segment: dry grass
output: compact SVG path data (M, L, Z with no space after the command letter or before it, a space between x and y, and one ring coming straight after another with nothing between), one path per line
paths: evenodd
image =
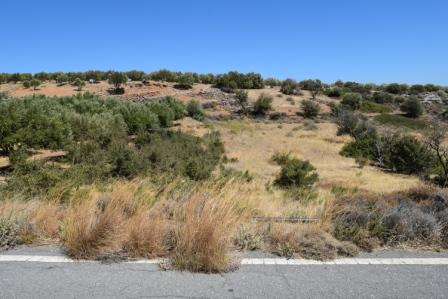
M239 161L232 166L240 170L248 170L257 177L267 181L272 181L279 171L279 167L269 161L274 152L289 152L295 157L305 160L309 160L317 169L320 178L318 186L320 190L330 190L335 185L343 185L351 188L379 192L388 192L405 190L417 184L420 180L415 177L384 172L372 166L366 166L360 170L354 159L342 157L339 153L344 143L350 141L349 137L343 136L336 136L336 125L329 123L320 123L317 130L309 131L297 128L297 124L283 124L281 129L276 124L262 123L256 123L251 134L231 134L227 129L217 126L223 137L227 156L236 157ZM294 129L294 137L286 136Z
M231 263L229 252L231 236L240 219L236 209L235 203L226 198L217 198L208 196L203 193L199 192L193 194L191 198L183 204L183 220L176 235L176 244L173 255L173 264L177 269L184 270L210 272L219 272L229 270Z

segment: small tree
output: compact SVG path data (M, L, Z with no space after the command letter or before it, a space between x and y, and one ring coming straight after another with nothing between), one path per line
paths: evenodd
M304 100L301 105L303 112L303 116L306 118L315 118L318 114L320 110L320 106L316 102L309 100Z
M273 98L270 96L263 93L260 95L255 103L254 108L254 113L258 115L265 115L268 111L272 109L272 104Z
M77 91L78 89L78 91L82 91L82 89L86 84L84 83L86 82L80 79L81 78L76 78L74 82L73 81L73 85L78 87Z
M199 121L203 121L205 117L205 114L200 103L199 102L195 100L190 100L192 101L189 101L186 107L186 109L188 116Z
M31 86L31 84L29 80L23 82L23 87L27 89Z
M345 94L341 102L341 104L349 107L354 110L358 110L360 108L361 104L362 98L361 94L357 93L349 93Z
M248 92L244 90L237 90L236 89L235 94L236 101L241 108L244 113L248 112L247 111L248 97Z
M119 72L112 72L109 76L109 83L113 85L114 85L115 91L119 91L121 89L121 85L127 82L128 79L125 73Z
M294 95L299 93L300 92L299 85L295 80L291 79L286 79L281 83L281 87L280 91L284 94L289 95Z
M40 87L41 82L40 80L33 78L32 80L31 78L30 85L31 86L33 87L33 90L36 90L39 85Z
M268 78L264 80L264 85L269 86L271 88L275 86L281 85L280 84L279 80L278 80L274 78Z
M313 80L309 79L310 80L306 80L302 81L299 83L302 88L302 89L310 91L313 99L323 90L323 86L322 82L318 79Z
M423 114L423 107L420 101L417 97L413 96L411 96L400 106L400 110L406 113L409 117L413 118L417 118Z
M193 74L191 73L183 73L177 78L178 83L177 87L185 89L191 89L195 81L195 78Z
M62 84L68 82L69 78L65 73L62 73L58 75L57 74L56 81L58 84Z
M445 188L448 184L448 147L444 143L446 133L447 129L447 126L439 122L435 122L432 126L431 131L427 134L426 138L426 142L429 148L434 154L437 161L437 168L438 175L437 179L440 186Z
M308 189L312 188L315 183L318 179L318 175L315 168L313 166L309 161L305 161L294 158L290 158L288 154L278 154L273 157L273 160L281 166L281 170L279 175L274 182L279 186L285 188L299 188Z

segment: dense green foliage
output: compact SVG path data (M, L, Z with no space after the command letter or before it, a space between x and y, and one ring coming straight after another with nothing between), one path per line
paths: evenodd
M301 104L301 105L303 112L303 116L306 118L315 118L318 114L320 110L320 108L319 104L314 101L308 100L303 100Z
M199 121L203 121L205 117L205 114L200 103L199 102L195 100L190 100L192 101L189 101L186 107L187 115Z
M127 82L128 78L125 73L119 72L113 72L109 75L109 79L108 79L110 84L114 85L115 89L116 90L120 89L121 85Z
M236 90L235 93L235 97L236 101L243 111L244 112L246 111L248 102L248 92L244 90Z
M423 107L420 101L417 97L413 96L410 96L409 98L404 101L400 107L401 111L405 112L408 116L412 118L416 118L422 115L423 113Z
M272 104L273 98L267 94L261 93L254 105L254 113L257 115L265 115L268 111L272 109Z
M325 90L325 93L328 97L337 98L341 97L344 93L344 92L343 88L339 87L336 86L336 87L329 88Z
M354 110L360 109L362 98L361 94L357 93L353 93L351 92L346 94L345 94L342 99L341 104L349 107Z
M315 184L318 179L318 175L315 168L311 164L309 161L303 161L295 158L291 158L288 154L275 154L272 158L277 164L281 166L281 170L279 175L274 182L279 186L285 188L300 188L309 189Z
M286 79L281 83L281 87L280 91L284 94L289 95L295 95L299 93L300 91L300 87L298 82L293 79Z
M256 73L249 73L245 74L234 71L232 71L225 74L216 76L216 80L215 85L219 88L224 90L245 89L260 89L264 87L264 82L260 74Z
M183 117L186 113L184 105L172 98L165 98L157 102L141 104L110 99L101 99L90 94L80 94L72 97L48 98L43 96L20 99L6 99L0 101L0 113L6 115L0 121L0 148L3 154L9 154L12 165L7 177L7 184L1 189L35 195L50 192L57 192L59 187L72 187L116 177L130 178L140 175L162 174L186 176L195 180L207 178L219 162L224 150L218 134L212 133L200 138L167 129L174 120ZM60 162L70 165L68 168L27 159L27 150L45 148L66 150L67 154ZM71 188L62 188L68 193Z

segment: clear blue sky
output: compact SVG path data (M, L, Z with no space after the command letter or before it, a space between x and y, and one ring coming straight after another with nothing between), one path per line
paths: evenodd
M338 79L365 82L381 82L432 83L448 85L448 1L361 0L319 1L257 1L253 0L189 1L143 1L47 0L33 1L1 0L2 30L0 46L0 72L72 71L93 69L108 70L121 70L140 69L148 72L166 67L171 70L220 73L235 70L243 72L255 71L282 79L288 77L299 79L318 78L329 83Z

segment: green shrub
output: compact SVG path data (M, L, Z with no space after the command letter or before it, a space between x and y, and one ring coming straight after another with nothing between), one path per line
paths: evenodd
M312 187L318 179L318 175L315 168L311 164L309 161L304 161L294 158L293 158L278 155L272 158L281 166L281 170L279 175L274 182L279 186L285 188L301 188L308 189Z
M301 105L303 112L303 116L306 118L315 118L318 114L320 110L320 108L319 104L313 101L307 100L303 100L305 101L302 101Z
M205 117L205 114L200 103L199 102L195 100L190 100L192 101L189 101L186 107L187 115L199 121L203 121Z
M264 85L271 87L271 88L275 86L279 86L281 83L280 81L274 78L266 78L264 81Z
M236 90L235 92L235 96L237 104L239 105L244 112L246 111L248 102L248 92L244 90Z
M226 91L232 91L235 89L260 89L264 87L264 83L262 78L260 74L256 73L249 73L245 74L236 72L232 71L225 74L216 76L216 87L217 87Z
M29 82L28 80L23 82L23 87L26 88L30 88L31 86L30 80Z
M142 81L145 74L143 71L133 70L132 70L125 73L127 77L133 81ZM91 78L94 79L96 78ZM91 75L90 77L92 77ZM97 79L96 81L98 81Z
M281 87L280 91L284 94L289 95L295 95L299 93L300 91L299 83L292 79L286 79L281 83Z
M408 174L426 174L431 169L434 164L434 156L428 148L414 136L406 135L395 134L391 135L387 135L382 137L378 146L379 149L376 155L376 159L382 167L384 167L396 172Z
M341 104L349 107L354 110L358 110L360 108L361 104L362 98L361 94L357 93L348 93L343 96L341 103Z
M254 113L258 115L265 115L268 111L272 109L272 104L273 98L267 94L261 93L254 105Z
M78 87L78 91L81 91L84 86L86 85L85 81L81 80L80 78L76 78L74 82L73 83L74 86Z
M307 79L309 80L304 80L300 82L299 81L299 85L303 90L307 90L311 92L313 100L323 89L323 83L318 79L313 80L311 79Z
M177 80L178 84L176 86L177 88L188 89L192 88L193 84L195 83L195 79L193 74L191 73L184 73L180 75L179 75Z
M392 84L388 84L385 89L386 92L394 94L402 94L406 93L409 87L405 84L401 84L393 83Z
M119 72L111 72L109 76L109 84L111 84L114 86L115 90L119 90L121 87L121 85L127 82L128 78L125 73Z
M417 118L423 114L423 107L420 101L417 97L413 96L411 96L400 106L400 110L404 112L409 117L413 118Z
M325 92L327 96L334 98L340 98L343 94L344 92L342 88L338 87L334 87L327 89Z
M374 92L372 98L372 100L376 103L382 104L387 103L392 103L394 102L394 98L391 94L384 92Z
M29 81L30 82L30 86L33 87L33 91L34 90L38 89L36 88L40 86L42 82L39 80L34 78Z
M365 159L374 160L376 156L377 152L376 146L378 142L377 136L367 136L365 137L358 138L344 145L340 153L343 156L350 157L358 159L365 158Z
M376 128L369 122L367 118L360 114L354 113L353 111L345 109L341 109L338 113L338 118L337 116L336 122L338 129L337 134L339 135L348 134L355 138L376 137Z

